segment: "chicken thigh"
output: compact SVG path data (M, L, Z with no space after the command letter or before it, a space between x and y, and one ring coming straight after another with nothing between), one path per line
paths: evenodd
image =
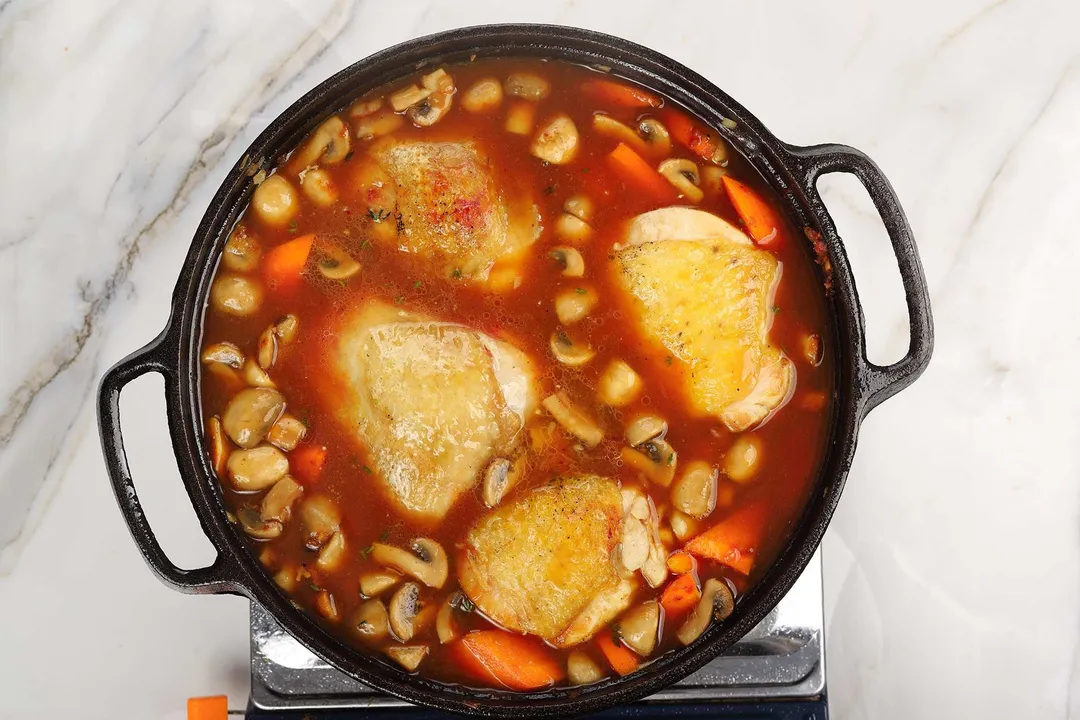
M685 383L690 400L699 412L717 417L732 431L746 430L760 424L787 401L794 382L794 364L768 341L774 292L782 271L774 256L756 247L746 235L719 217L700 210L674 207L644 213L630 223L625 242L616 255L615 269L619 283L632 296L637 320L645 331L688 367Z

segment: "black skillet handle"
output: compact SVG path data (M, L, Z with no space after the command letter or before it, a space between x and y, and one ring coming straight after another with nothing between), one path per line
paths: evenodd
M896 363L883 367L867 360L864 336L858 358L867 394L866 412L913 383L926 368L932 355L934 338L932 315L928 287L911 228L894 189L875 163L859 150L841 144L825 144L807 147L789 147L790 151L801 160L805 171L803 189L816 205L824 207L815 185L821 175L836 172L850 173L860 180L877 209L891 241L898 264L905 293L909 320L909 346L907 354Z
M166 556L148 522L138 498L128 464L120 424L119 401L122 390L127 383L149 372L157 372L165 378L167 395L173 393L178 385L178 370L167 359L164 349L168 328L154 340L114 365L103 377L98 392L98 422L106 464L117 502L135 542L151 569L164 583L181 592L195 594L222 593L239 593L242 589L232 581L229 564L220 552L214 563L207 567L189 570L178 567Z

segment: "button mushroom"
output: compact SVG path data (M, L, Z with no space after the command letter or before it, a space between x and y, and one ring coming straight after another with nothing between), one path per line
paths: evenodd
M719 579L711 578L705 584L699 602L677 633L678 640L685 645L689 645L701 636L714 618L719 622L727 619L733 611L735 606L734 595L726 583Z
M648 414L642 414L634 417L627 425L625 431L625 438L632 447L640 446L646 442L665 435L668 429L666 421L656 415Z
M241 369L246 359L244 353L235 344L228 342L222 342L213 344L207 347L202 354L201 359L204 364L208 364L219 363L238 370Z
M227 274L219 274L215 279L210 289L210 302L215 309L226 314L241 317L249 316L257 311L262 304L263 292L259 284L251 279Z
M593 419L589 417L572 403L562 391L544 398L542 405L565 430L589 447L596 447L604 439L604 432Z
M415 578L431 588L441 588L447 580L449 568L447 555L440 544L428 538L415 538L410 545L410 551L381 543L373 543L370 556L374 561L384 566L392 568Z
M300 506L300 519L305 532L305 545L312 549L319 549L340 529L341 515L337 506L328 497L321 495L316 495L304 501Z
M335 115L320 124L290 160L290 164L298 173L308 167L317 164L334 164L342 162L349 155L351 148L350 129L345 122Z
M564 212L557 219L555 225L555 233L557 237L564 241L578 244L582 244L586 242L592 237L593 229L587 222L568 212Z
M264 438L269 430L281 415L285 407L284 397L277 391L269 388L247 388L237 393L226 407L222 415L222 425L229 437L241 448L251 448L259 444Z
M262 388L276 389L276 385L265 370L259 366L258 362L252 358L248 358L244 364L243 373L243 379L245 383L253 387Z
M557 293L554 300L557 318L564 325L570 325L578 322L588 316L598 303L598 294L590 287L576 287L562 290Z
M575 195L568 198L564 203L563 210L567 213L587 223L592 222L595 212L595 207L591 199L584 195Z
M503 97L503 90L498 81L492 78L486 78L478 81L464 93L461 102L463 108L467 111L473 113L480 113L489 111L501 104Z
M390 110L386 109L366 116L357 121L355 127L355 134L358 139L370 140L387 135L397 130L404 125L404 118Z
M568 277L582 277L585 273L585 264L580 252L574 248L560 246L554 248L551 252L551 256L562 268L562 275Z
M294 220L300 208L300 203L298 195L294 187L285 179L279 175L272 175L257 186L252 196L250 207L256 216L267 225L274 227L284 227Z
M538 158L553 165L559 165L566 164L572 161L576 155L579 143L579 134L576 127L570 117L564 114L559 114L549 120L534 139L531 148L532 154Z
M212 467L215 474L219 479L224 477L230 450L229 444L222 427L220 419L216 416L212 416L207 422L207 432L208 448Z
M660 609L658 603L654 600L650 600L626 612L618 621L619 635L621 642L642 657L646 657L652 654L657 646L660 615Z
M520 479L524 469L524 462L522 456L518 456L512 461L505 458L497 458L492 460L485 471L482 492L484 505L490 508L496 507Z
M264 497L261 507L261 516L263 520L275 520L283 523L289 520L293 503L303 494L303 487L290 476L286 475L274 484Z
M724 470L727 477L736 482L743 483L750 481L759 472L761 459L760 442L756 436L739 436L729 449L724 458Z
M701 186L708 195L712 196L716 196L720 194L723 188L723 178L728 172L723 168L712 165L706 165L701 171Z
M316 565L319 569L325 572L331 572L338 569L345 559L347 547L346 540L343 532L339 530L332 535L328 542L323 546L318 555Z
M677 462L677 454L670 444L662 439L657 438L646 442L635 448L623 448L619 456L625 464L637 470L648 480L663 487L668 487L674 478Z
M292 343L295 339L299 329L299 320L296 315L290 313L281 318L275 325L275 332L281 343L287 345Z
M637 125L637 129L650 153L654 156L664 157L670 154L671 148L671 140L669 132L663 124L657 119L647 117L640 120Z
M414 83L393 92L389 96L389 102L394 111L399 112L404 111L413 105L425 99L432 93L431 89L421 87Z
M328 279L336 281L346 280L361 271L361 265L340 247L333 243L325 242L319 245L317 249L319 257L317 265L319 272Z
M227 269L243 273L250 272L257 267L262 252L257 241L250 233L244 224L238 224L230 235L225 244L222 255L222 262Z
M695 204L700 202L705 194L699 187L700 181L697 165L688 159L669 159L664 161L659 165L658 170L686 199Z
M644 155L648 150L648 146L643 138L630 127L602 112L598 112L593 114L593 129L598 133L612 138L633 148Z
M268 488L287 474L289 470L288 459L276 448L269 445L262 445L254 448L237 450L230 455L227 462L227 468L233 487L240 491L259 491Z
M377 597L398 583L401 579L401 575L392 571L376 571L361 573L359 580L360 592L365 597Z
M267 433L266 440L285 452L292 452L307 434L307 427L302 421L285 412L275 423Z
M401 642L407 642L412 639L416 631L416 618L420 610L419 587L415 582L404 583L394 594L388 606L389 624L395 638Z
M546 98L550 91L550 83L542 77L531 73L511 73L505 83L506 94L535 102Z
M632 402L639 396L644 387L642 379L625 361L617 359L610 362L600 377L597 387L597 396L601 402L612 407L624 407Z
M447 644L457 638L460 634L460 629L454 615L465 600L463 594L459 592L454 592L442 603L436 618L436 630L441 644Z
M381 601L372 599L361 603L353 616L352 625L359 637L366 643L376 643L385 640L389 633L389 616L386 608Z
M571 684L576 686L590 684L598 682L606 677L600 665L585 653L579 650L573 650L567 658L567 675Z
M575 342L565 331L556 331L551 337L549 345L553 355L557 361L570 367L577 367L585 364L592 360L596 353L588 344L581 342Z
M277 357L278 346L275 328L272 324L264 330L260 335L258 339L257 350L257 358L259 366L263 369L267 370L272 367Z
M283 530L282 523L275 520L264 520L258 511L246 506L240 508L237 512L237 517L244 532L251 537L262 540L274 539L280 536Z
M348 109L348 114L351 119L362 118L370 115L381 109L385 103L381 96L361 99Z
M680 542L684 542L699 534L700 528L699 524L695 519L688 516L677 510L671 512L670 523L671 529L674 535Z
M672 487L671 496L673 506L683 513L699 519L707 517L716 508L718 471L708 463L698 460L688 464L682 474Z
M385 648L384 652L392 659L404 668L411 672L416 671L419 666L428 654L430 649L428 645L413 645L409 646L390 646Z
M300 177L301 189L306 197L315 205L322 208L332 207L339 199L339 192L335 182L328 172L320 168L308 168L301 172Z

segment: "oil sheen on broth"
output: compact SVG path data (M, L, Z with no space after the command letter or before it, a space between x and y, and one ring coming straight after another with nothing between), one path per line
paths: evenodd
M252 202L225 245L205 316L202 397L209 453L234 521L283 592L360 650L442 681L522 691L586 683L630 672L722 623L780 550L812 489L829 432L833 371L822 286L805 242L786 225L770 193L716 132L665 99L616 78L558 62L500 60L448 66L381 88L325 122L270 173L258 173Z

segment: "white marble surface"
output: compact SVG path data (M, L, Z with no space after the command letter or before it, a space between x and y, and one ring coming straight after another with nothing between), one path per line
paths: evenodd
M498 21L553 21L604 30L650 45L714 79L790 143L846 142L869 152L892 178L915 226L935 305L938 341L934 363L917 385L875 411L866 422L844 501L825 542L829 685L834 718L1080 718L1080 376L1073 367L1080 343L1080 6L1075 0L917 0L910 2L594 2L554 0L545 3L291 0L163 2L124 0L1 0L0 10L0 717L181 718L186 696L226 692L239 708L247 694L246 602L237 598L182 597L154 581L127 535L108 488L93 417L94 386L106 367L153 336L165 321L170 292L189 239L225 170L277 113L329 74L392 42L455 26ZM130 387L122 402L133 467L152 522L170 554L189 567L204 564L211 554L179 485L162 416L161 381L152 376ZM821 183L854 261L866 307L872 358L896 359L907 345L898 276L878 222L854 180L833 175Z

